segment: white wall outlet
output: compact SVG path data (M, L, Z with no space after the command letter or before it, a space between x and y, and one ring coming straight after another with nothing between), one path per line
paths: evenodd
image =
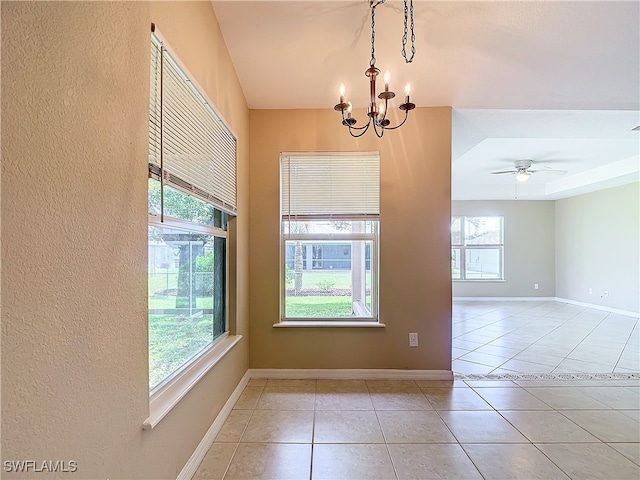
M538 290L537 289L539 288L539 284L537 283L534 284L534 289Z
M609 293L608 291L604 291L602 297L603 298L609 298Z
M418 333L409 333L409 346L412 347L418 347Z
M591 295L593 294L593 292L592 288L589 288L588 290L588 294Z

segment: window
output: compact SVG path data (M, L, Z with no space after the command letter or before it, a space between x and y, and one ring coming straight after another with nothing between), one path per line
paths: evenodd
M503 217L476 217L454 216L451 222L452 262L452 279L457 280L503 280Z
M228 335L227 301L228 253L227 236L228 222L236 213L236 140L158 35L151 34L151 80L149 125L148 305L149 343L149 389L154 394L164 389Z
M379 214L379 154L281 155L282 260L281 291L281 317L283 321L292 320L363 320L372 321L378 318L377 282Z

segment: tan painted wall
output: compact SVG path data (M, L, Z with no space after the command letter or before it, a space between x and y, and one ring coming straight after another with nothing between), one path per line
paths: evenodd
M339 115L332 110L251 111L250 150L250 345L250 365L255 368L352 368L451 369L451 325L450 236L449 229L451 205L450 184L451 108L420 108L413 112L406 125L397 131L389 132L380 140L371 131L359 139L352 139L340 124ZM385 329L341 328L298 328L276 329L271 326L279 320L279 200L279 154L283 151L380 151L381 164L380 291L380 320L388 325ZM408 332L419 332L420 348L408 348Z
M452 206L453 215L480 216L504 216L504 282L453 281L453 297L555 297L555 201L453 201ZM538 290L533 289L536 282L539 286Z
M562 298L635 312L640 312L640 183L635 183L556 201L556 228L557 232L556 247L556 295ZM609 298L602 298L604 291L609 291ZM591 287L592 294L588 293Z
M175 478L248 367L248 110L209 2L181 3L111 2L2 2L2 332L2 460L76 460L79 469L72 478ZM150 24L153 20L239 137L239 191L238 243L232 246L238 257L234 296L239 332L246 336L152 431L142 431L142 423L148 414L148 386L146 289L147 223L146 178Z

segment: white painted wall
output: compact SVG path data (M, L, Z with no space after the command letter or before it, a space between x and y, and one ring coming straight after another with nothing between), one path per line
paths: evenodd
M79 468L72 478L175 478L248 368L248 110L209 2L2 2L2 211L2 460L75 460ZM150 23L155 23L239 137L237 241L229 246L235 259L231 279L231 312L244 339L194 387L175 409L150 432L141 429L148 412L147 316L146 308L148 107Z
M453 297L551 297L555 295L555 263L554 259L555 239L555 214L553 201L452 201L452 215L481 216L504 216L504 281L453 281ZM538 283L539 289L534 289L534 283Z
M556 297L635 312L640 312L640 195L640 183L635 183L556 201ZM603 297L606 290L609 298Z

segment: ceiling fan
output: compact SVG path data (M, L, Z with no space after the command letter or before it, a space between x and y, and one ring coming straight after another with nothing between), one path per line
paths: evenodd
M542 172L559 175L563 175L568 172L565 170L560 170L547 167L536 169L531 169L533 162L532 160L518 160L514 162L514 168L510 170L499 171L491 172L491 174L514 174L517 181L526 182L533 173Z

